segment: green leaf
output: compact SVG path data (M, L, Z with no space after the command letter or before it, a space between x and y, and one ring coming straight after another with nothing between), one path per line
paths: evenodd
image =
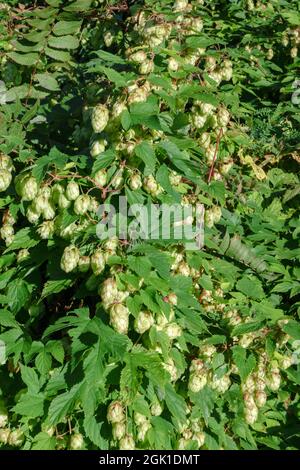
M252 304L256 312L260 314L262 318L273 320L273 322L277 322L284 314L284 311L281 309L273 307L273 306L269 301L265 300L261 302L254 302L253 300Z
M166 404L169 410L177 422L181 424L185 423L186 419L186 403L183 397L175 392L174 388L169 384L168 383L165 387L165 398Z
M284 11L280 14L291 24L297 26L300 24L300 13L295 11Z
M261 299L265 297L261 282L256 278L243 277L243 278L238 281L236 285L237 289L239 290L249 297L253 299Z
M18 414L30 418L36 418L43 415L44 411L44 398L42 394L36 394L28 393L23 395L22 395L18 403L14 406L13 411Z
M144 163L146 167L146 170L145 170L147 174L151 174L154 172L156 164L156 158L155 153L153 149L148 142L141 142L140 144L136 145L134 151L135 151L135 155L141 159Z
M215 394L213 390L212 391L209 387L205 387L197 393L190 393L192 402L195 404L198 409L200 413L200 415L204 420L207 425L208 423L209 417L210 417L215 406Z
M124 110L121 115L121 122L123 129L127 131L130 127L131 125L131 121L130 112L129 114L128 110Z
M58 280L48 280L44 286L41 296L43 298L47 297L50 295L58 293L68 288L72 283L72 279L62 279Z
M62 36L58 37L50 36L48 40L48 43L51 48L64 49L77 49L79 45L79 41L76 37L69 35L65 36Z
M58 423L68 414L72 411L77 399L79 398L81 384L75 384L70 390L59 395L53 399L50 405L48 413L49 419L50 424L54 425Z
M85 416L83 423L84 428L86 435L97 448L101 450L107 450L108 448L108 444L106 440L101 436L101 432L102 424L104 423L98 423L95 417L93 416Z
M233 328L232 332L232 336L241 336L248 333L255 331L257 331L263 326L263 322L259 322L255 321L257 322L250 322L238 325Z
M39 379L36 372L35 372L33 368L22 365L21 366L21 375L23 382L27 385L28 389L28 392L34 394L38 393L40 389Z
M9 284L8 288L7 295L9 299L9 305L12 311L17 313L24 307L25 307L30 298L30 292L28 283L21 278L17 278Z
M116 64L126 64L126 61L119 56L103 50L97 50L99 51L95 51L95 54L101 59L106 62L110 62Z
M141 309L142 301L141 297L139 296L135 296L133 297L128 297L126 300L126 304L130 312L135 316L137 316Z
M153 267L157 270L158 274L164 279L168 280L170 276L170 270L171 264L169 256L165 253L160 251L155 252L149 253L148 258Z
M35 77L38 81L38 85L50 91L57 91L60 89L59 85L57 81L52 75L47 73L42 73L44 74L36 74Z
M62 343L59 341L52 341L54 342L49 342L46 347L48 353L49 351L51 354L59 363L63 364L65 355L64 349Z
M62 0L45 0L47 4L48 4L53 7L57 7L61 4Z
M122 370L120 377L120 387L121 395L126 399L132 402L137 394L140 381L140 374L138 374L136 365L133 362L129 356L126 362L126 366Z
M109 81L110 81L115 84L116 88L123 87L127 86L127 79L120 73L113 69L112 68L97 64L95 67L88 68L90 72L101 73L105 74Z
M174 432L174 428L172 424L167 420L160 417L152 417L151 421L152 427L148 432L148 437L152 448L157 449L163 449L172 450L173 448L171 442Z
M256 366L256 362L255 358L253 354L250 354L247 358L247 353L246 349L241 347L242 346L234 346L232 349L233 359L239 370L239 373L241 377L242 381L245 381L246 379Z
M4 289L7 285L11 278L12 278L16 271L16 268L12 268L4 272L0 275L0 289Z
M37 43L39 44L26 45L19 43L21 42L16 41L12 41L12 44L17 52L29 53L30 52L38 52L42 50L43 48L43 42Z
M49 34L49 32L47 31L40 31L32 30L31 32L23 35L23 39L34 43L39 43L44 41L45 39Z
M296 340L300 340L300 325L297 321L293 320L289 320L289 322L282 327L283 331L289 335L294 339Z
M35 360L35 363L37 368L41 375L45 374L44 375L48 373L51 368L52 362L50 354L44 350L38 354Z
M48 47L45 50L45 54L49 57L55 60L62 62L68 62L71 60L71 56L69 52L58 50L52 49Z
M98 170L106 168L113 163L113 162L116 158L116 153L112 150L107 150L99 155L95 160L94 164L93 165L92 172L93 176Z
M129 256L127 262L128 260L128 265L131 270L135 272L140 276L142 277L146 277L150 274L151 268L151 264L146 256Z
M29 226L18 231L15 235L13 241L6 250L7 252L20 249L23 248L31 248L37 245L40 241L40 240L37 236L35 231L31 228Z
M58 36L62 36L75 34L78 33L81 27L82 21L67 21L61 20L63 21L58 21L55 25L53 29L53 33Z
M213 289L213 284L211 279L208 275L204 274L200 277L199 282L199 283L203 289L210 291L214 290Z
M93 4L93 0L77 0L71 3L71 4L64 7L64 11L72 12L76 12L87 11L90 9Z
M161 165L158 170L156 174L156 179L157 181L167 193L171 195L174 200L174 202L178 203L182 200L180 194L175 191L172 186L169 179L169 171L166 165Z
M142 396L138 396L135 400L132 406L135 411L149 418L151 417L151 412L150 414L149 406L146 400Z
M37 100L33 106L32 106L26 111L21 120L22 124L25 124L31 120L36 115L40 105L40 101L38 98Z
M44 432L39 432L34 438L34 440L31 447L31 450L55 450L56 446L56 439L54 436L50 436L48 433Z
M32 66L36 64L39 59L39 55L37 53L33 53L21 54L14 52L12 52L7 54L10 59L11 59L15 62L21 65L28 66Z
M0 314L0 323L2 326L15 328L19 329L20 327L18 323L15 319L13 314L7 310L2 308L1 307Z

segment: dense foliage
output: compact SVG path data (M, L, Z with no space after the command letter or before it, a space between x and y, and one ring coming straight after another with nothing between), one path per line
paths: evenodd
M243 1L172 0L103 1L81 0L45 0L0 3L0 103L0 208L1 212L0 315L1 360L0 373L0 444L4 449L16 446L27 449L299 449L300 324L299 169L299 59L300 25L299 0ZM205 245L202 250L189 250L175 240L120 240L116 236L100 242L96 232L100 216L96 208L105 201L115 205L119 195L125 195L130 203L205 204Z

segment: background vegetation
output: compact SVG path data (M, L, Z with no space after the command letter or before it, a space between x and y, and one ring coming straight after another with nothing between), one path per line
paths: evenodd
M299 101L295 80L299 78L300 4L298 0L243 1L169 0L134 1L49 0L45 1L8 1L0 4L1 81L0 86L0 209L2 218L0 248L0 338L6 349L0 372L0 438L2 449L18 446L27 449L200 449L299 449L300 324L299 169ZM97 206L104 201L115 204L118 195L126 195L130 203L203 203L206 209L205 246L201 251L187 251L175 241L150 241L125 244L114 238L102 244L96 236Z

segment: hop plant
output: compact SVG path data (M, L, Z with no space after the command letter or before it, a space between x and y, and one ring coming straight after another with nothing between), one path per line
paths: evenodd
M91 263L91 267L95 275L97 276L101 274L105 267L105 256L102 250L101 249L97 249L92 255L90 259Z
M115 304L117 305L113 305L110 311L110 322L112 326L118 333L122 334L126 334L128 333L129 323L129 311L127 307L121 304Z
M50 220L54 219L54 218L56 214L54 205L50 202L44 207L44 208L42 211L42 215L45 220Z
M216 390L220 393L225 393L229 388L231 384L231 381L228 375L224 375L223 377L219 378L218 377L214 375L210 383L211 387Z
M78 262L78 270L83 273L86 273L90 268L91 263L90 262L90 257L88 256L80 256Z
M2 428L4 429L0 429L0 443L4 444L5 446L9 441L10 433L10 429L8 428Z
M125 436L126 432L126 426L125 422L116 422L118 423L114 423L112 427L112 432L114 440L120 440Z
M86 194L78 196L74 203L74 210L75 214L79 215L83 215L87 213L89 209L90 205L90 196Z
M104 152L107 145L107 141L104 139L97 139L99 140L95 140L91 145L90 150L90 155L94 158Z
M255 394L255 401L258 408L260 408L264 406L265 405L267 400L267 396L265 392L257 390Z
M27 259L30 255L30 253L28 249L22 249L18 252L17 257L17 262L20 263L24 260Z
M188 387L191 392L196 393L203 389L207 383L207 376L205 371L204 373L198 374L192 373L189 378Z
M135 190L133 191L140 189L142 186L142 180L140 175L136 173L136 174L131 175L130 179L129 180L129 185L130 189Z
M74 434L73 434L70 439L70 449L73 450L78 450L82 448L84 442L84 438L83 438L82 434L78 433Z
M8 414L6 409L1 403L0 405L0 428L4 428L7 424L8 422Z
M221 208L218 206L213 206L212 208L205 211L205 221L208 227L212 227L215 225L214 224L218 223L221 218L222 214Z
M101 187L103 187L106 185L107 181L107 173L105 169L102 169L95 173L94 178L95 183Z
M16 447L20 447L23 443L24 439L25 438L22 430L20 429L16 429L12 431L11 431L9 435L8 440L9 445Z
M6 169L0 169L0 192L6 191L10 185L12 180L12 175L10 171Z
M139 70L140 74L145 75L152 73L154 70L154 62L150 60L148 60L146 61L140 65Z
M41 212L37 212L34 206L32 205L28 207L26 212L26 216L28 220L31 224L36 224L39 220L41 214L39 213Z
M107 418L108 422L113 423L113 424L123 422L125 419L125 413L124 408L121 402L119 401L113 401L115 402L111 402L108 408L107 414Z
M51 199L54 204L58 204L60 195L64 193L64 187L60 184L57 183L53 185L51 189Z
M119 240L117 236L113 236L104 242L103 247L103 248L106 253L106 254L111 255L116 253L117 249L119 246Z
M159 195L161 192L162 191L160 186L156 181L153 175L149 175L149 176L144 178L143 185L144 189L153 196L155 197Z
M65 193L61 193L58 198L58 205L59 209L66 209L70 207L71 205L71 201L70 199L66 197Z
M164 329L165 332L170 339L173 340L178 337L180 337L182 333L182 329L179 325L174 322L173 323L169 323Z
M95 133L100 133L104 130L108 123L109 119L109 112L106 106L99 104L93 109L92 114L92 126Z
M255 423L257 421L258 415L258 409L255 403L255 401L252 395L248 393L247 392L244 396L245 410L245 418L247 423L251 425Z
M114 35L110 32L112 31L106 31L103 36L104 42L106 46L106 47L110 47L113 43L114 39Z
M216 347L214 345L206 344L200 347L199 353L203 356L207 358L210 358L215 355L216 351Z
M33 176L27 175L20 180L19 186L16 186L16 189L19 193L24 201L33 201L37 195L38 193L38 184L36 180ZM19 187L19 192L18 190Z
M79 197L80 193L79 185L75 182L74 181L70 181L67 186L66 189L65 195L68 200L73 201L77 199Z
M151 409L150 410L152 415L155 416L160 416L162 414L163 410L163 409L160 403L158 402L156 402L151 405Z
M170 376L171 382L175 382L178 378L178 372L175 364L173 360L174 359L169 358L166 362L163 363L163 368L168 372Z
M126 434L119 442L119 449L122 450L135 450L135 442L132 435L128 434Z
M7 170L8 172L12 172L13 168L13 163L11 157L7 155L1 153L0 156L0 170Z
M138 429L137 438L138 440L143 442L145 440L147 433L151 428L151 425L149 421L147 419L146 421L139 426L138 425Z
M79 261L80 255L78 248L72 245L71 245L67 247L66 247L64 251L62 256L60 265L62 270L68 273L76 269L77 266Z
M129 57L130 60L139 64L143 64L146 60L147 62L147 54L142 50L138 51L137 51L131 54Z
M47 239L52 238L53 235L55 230L55 226L54 222L51 220L43 222L39 227L38 226L37 232L42 239Z
M119 170L113 178L111 182L111 184L114 189L117 189L121 187L124 181L123 175L123 171L121 170Z
M154 323L154 319L152 313L148 311L141 311L137 316L134 323L135 331L140 334L142 334L149 330Z
M224 108L220 108L218 111L217 117L220 127L226 127L228 124L230 119L230 115L228 111Z
M5 242L7 246L11 243L14 237L14 229L12 225L6 224L1 227L0 232L1 237Z

